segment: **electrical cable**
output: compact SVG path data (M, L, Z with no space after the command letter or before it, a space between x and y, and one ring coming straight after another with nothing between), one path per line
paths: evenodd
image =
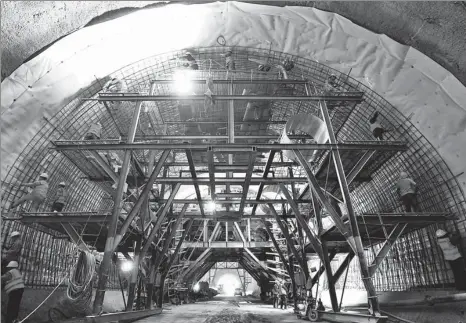
M90 253L82 251L79 256L78 260L74 269L70 276L67 291L67 297L70 302L70 304L75 311L81 313L85 313L90 307L92 296L92 282L96 269L96 263L94 255Z

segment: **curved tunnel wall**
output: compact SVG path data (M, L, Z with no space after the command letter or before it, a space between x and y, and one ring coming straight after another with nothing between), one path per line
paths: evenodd
M340 17L308 8L289 8L285 9L234 3L201 5L195 8L209 8L209 15L203 10L181 10L180 16L203 14L210 28L216 24L223 26L217 29L231 42L254 47L266 47L263 39L272 38L283 51L317 59L325 64L346 72L352 66L351 76L369 85L399 107L403 114L394 109L378 95L372 93L368 99L373 101L368 106L360 105L347 122L348 136L363 138L370 136L368 128L359 124L360 119L365 120L375 104L387 111L384 121L397 127L401 124L400 138L407 137L415 159L406 158L406 152L391 166L394 170L400 165L416 168L421 167L417 174L412 174L418 180L424 193L421 203L424 210L438 210L439 206L460 216L457 224L464 237L464 200L461 190L463 176L454 177L462 167L455 161L464 157L464 152L459 150L456 157L452 150L460 146L463 138L461 134L454 136L464 112L458 102L464 92L454 92L459 87L449 75L430 62L425 62L418 52L402 46L398 46L384 36L376 36ZM47 168L46 164L39 165L49 153L45 148L36 156L27 154L40 147L44 148L53 136L77 139L85 130L85 110L75 98L68 107L61 110L65 102L82 95L88 97L99 91L107 74L115 70L114 62L79 64L81 60L86 61L86 46L81 45L81 51L73 53L72 49L66 50L58 43L23 67L2 83L2 117L4 121L2 147L3 154L2 163L2 179L7 182L16 177L31 179ZM392 183L395 175L388 169L374 172L374 182L362 185L359 200L371 199L367 192L386 188L386 183ZM218 35L202 34L187 40L179 40L177 44L168 46L183 48L198 45L213 45ZM168 49L158 42L159 48L139 51L130 55L126 51L119 53L122 59L116 64L129 64L149 53ZM396 210L399 206L393 195L387 199L372 200L363 211L379 208ZM105 196L96 185L71 177L67 180L92 196ZM103 29L86 30L81 31L90 37L92 32L102 31L92 39L94 53L104 48L102 41L111 35ZM151 69L148 59L113 74L126 78L146 68ZM97 202L93 205L84 197L76 198L76 207L82 209L98 206L104 208L110 207L109 201ZM327 69L311 61L305 61L304 65L317 66L313 74L317 82L323 82ZM446 130L436 116L443 115L454 121L448 132L436 137L435 131ZM427 141L404 116L415 113L411 120L422 124L424 132L433 143L433 147ZM299 106L280 109L277 115L283 118L298 110ZM35 107L35 118L20 118L28 105ZM59 157L52 152L49 167L64 165ZM109 121L104 127L107 137L118 134ZM52 184L50 190L62 179L56 172L52 172ZM10 201L17 192L6 187L5 198ZM351 86L356 88L364 86L350 78ZM259 50L255 55L266 57L269 51ZM62 59L55 54L49 55L54 49L62 52ZM11 91L13 84L26 84L22 90L18 87ZM82 36L77 34L63 42L70 46L73 37ZM86 88L82 94L75 95L76 88ZM123 32L118 39L123 42L125 36L132 33ZM438 148L449 165L444 162L436 152ZM449 105L448 109L440 111L438 106ZM66 73L73 76L71 81L65 77ZM71 124L80 119L82 123L78 125ZM18 145L10 145L14 137ZM63 62L72 64L63 69ZM428 123L435 130L427 131ZM417 106L426 102L420 111ZM309 39L317 43L309 46ZM322 73L321 80L317 78L318 72ZM51 79L61 75L59 81ZM95 80L94 75L98 76L100 83ZM141 16L149 17L147 12ZM339 135L344 137L345 130ZM101 111L94 107L94 112Z
M398 111L380 96L355 80L316 62L278 52L236 47L234 53L238 70L253 70L256 64L248 58L260 58L267 54L273 63L279 63L286 57L292 57L296 66L289 74L289 78L308 78L316 88L321 88L330 74L336 74L342 90L365 91L364 102L354 108L345 106L333 109L332 116L338 140L342 141L373 140L366 120L377 110L383 115L382 124L391 130L387 140L400 140L408 142L409 150L390 157L382 167L371 169L372 181L360 184L351 193L357 213L378 212L397 212L402 211L392 188L400 169L406 169L418 184L420 191L419 201L423 211L438 212L446 211L457 216L459 221L449 223L449 229L455 231L459 228L464 237L464 198L461 189L442 158L420 132ZM58 182L63 181L70 183L72 200L67 211L86 211L110 208L112 202L99 186L107 184L89 182L69 159L49 148L51 140L81 140L91 121L101 120L103 127L103 138L117 138L120 134L118 125L122 126L130 118L134 103L125 103L117 110L111 111L95 101L81 101L82 98L92 97L100 90L106 78L96 82L91 86L78 94L72 101L55 115L43 121L43 127L18 158L4 179L6 183L33 178L45 170L50 174L50 196L54 191ZM115 72L110 76L124 79L130 92L147 92L150 79L156 75L169 74L176 68L176 60L170 59L181 56L182 52L173 52L153 57L135 63ZM161 132L164 128L163 122L179 120L173 107L164 103L147 102L144 107L137 133L139 138ZM285 120L298 112L319 114L316 104L297 102L292 104L274 103L272 120ZM221 55L226 49L222 47L196 49L196 54L201 70L208 69L211 60L222 61ZM440 253L435 248L430 257L431 262L438 265L445 273L438 283L451 283L451 276L447 272L446 266ZM428 241L433 241L433 229L423 229L422 233L415 232L402 239L397 245L402 246L416 236ZM399 289L416 286L434 286L426 280L400 283ZM21 192L5 186L4 202L10 201ZM166 128L170 134L183 130L177 125L170 125ZM4 238L7 232L21 227L16 225L3 227ZM393 288L393 282L378 285L379 289ZM148 152L138 154L142 161L148 159ZM167 88L160 87L157 94L166 94ZM419 245L418 253L427 250L426 245ZM395 265L401 261L394 256L390 261ZM240 117L244 112L240 107L236 113ZM285 125L274 125L278 132ZM79 159L71 158L75 163L79 163ZM48 209L45 203L41 209ZM161 114L166 115L162 122ZM178 170L173 170L174 177ZM241 92L241 87L235 90Z

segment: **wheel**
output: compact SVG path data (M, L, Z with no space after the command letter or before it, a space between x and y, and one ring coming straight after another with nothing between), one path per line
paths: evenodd
M319 317L319 315L317 311L316 310L312 310L310 311L309 312L308 317L311 322L317 322Z

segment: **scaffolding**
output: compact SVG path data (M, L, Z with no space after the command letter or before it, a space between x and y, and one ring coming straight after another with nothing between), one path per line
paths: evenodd
M446 267L444 259L432 245L434 229L445 223L449 229L464 233L464 197L455 178L437 152L410 122L379 96L350 77L315 62L277 52L271 52L273 64L279 65L287 57L294 61L296 67L287 74L257 72L254 60L264 54L260 49L234 48L237 71L225 71L221 66L223 48L200 48L195 55L201 69L192 72L194 93L205 93L207 77L213 82L214 104L206 104L204 95L173 95L173 71L178 68L176 59L181 53L177 52L146 59L113 74L128 84L128 93L98 93L102 85L97 82L78 95L54 117L44 121L44 126L10 169L3 183L5 189L4 206L9 205L20 192L7 184L14 180L25 181L44 170L51 170L50 191L55 190L59 181L68 180L72 189L66 210L59 215L41 210L37 215L19 211L2 229L3 236L13 229L30 227L58 237L67 237L76 243L92 244L104 254L94 309L98 314L104 295L113 253L134 251L134 261L140 262L148 281L147 304L150 304L156 271L164 263L161 286L165 280L189 283L199 279L220 261L238 262L261 286L270 286L277 278L288 279L295 276L294 265L299 264L304 275L309 275L303 265L306 253L314 253L321 257L330 287L333 291L344 270L350 266L354 285L367 288L370 297L372 313L379 314L375 291L394 287L396 270L384 282L377 273L398 261L392 254L409 255L409 263L416 271L415 258L429 259L442 269ZM288 118L299 113L315 115L324 121L330 135L329 143L302 142L311 139L305 134L289 134L294 143L278 143ZM401 212L401 207L387 183L394 183L400 167L408 168L419 185L419 204L423 212L410 215ZM435 287L451 284L453 279L447 274L432 280L434 273L422 268L422 276L405 281L398 280L397 290L416 286ZM382 112L384 124L391 129L385 141L374 141L366 121L375 110ZM100 140L81 140L90 121L102 122L103 134ZM329 256L336 251L348 253L348 260L332 271ZM333 224L326 229L322 226L318 204L328 212ZM337 85L333 91L324 93L324 85L331 74L336 75ZM267 186L278 186L277 198L261 197ZM341 218L328 199L329 195L339 201L344 210ZM278 252L280 265L268 265L268 252ZM190 196L177 198L181 187L193 190ZM130 293L134 299L137 270L130 283ZM283 151L292 151L296 157L293 161L283 156ZM339 312L336 299L332 296L332 311ZM216 210L206 210L211 201L217 202ZM307 151L314 151L312 161L303 156ZM109 154L120 164L116 169L109 159ZM153 192L154 184L161 188L159 197ZM248 104L252 102L258 106L253 112ZM266 231L266 238L252 226ZM408 241L414 248L402 247ZM359 264L350 261L356 255ZM364 275L356 275L356 266Z

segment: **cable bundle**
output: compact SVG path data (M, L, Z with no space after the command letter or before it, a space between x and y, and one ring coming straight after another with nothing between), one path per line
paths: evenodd
M89 311L91 305L92 293L92 282L96 269L96 261L93 254L86 252L81 252L73 272L71 273L67 290L67 296L69 303L73 310L79 313L85 313Z

